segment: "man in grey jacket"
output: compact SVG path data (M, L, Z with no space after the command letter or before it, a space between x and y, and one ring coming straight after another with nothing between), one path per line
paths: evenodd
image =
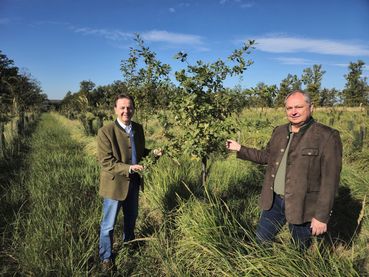
M290 92L285 99L285 108L289 123L275 128L271 138L265 149L260 150L243 146L233 140L227 140L226 146L230 150L237 151L237 158L267 165L259 204L263 211L256 231L257 239L262 242L272 241L283 225L287 222L293 239L303 251L311 245L311 236L317 236L326 232L336 192L337 192L342 164L342 144L338 131L315 121L312 117L313 106L309 95L301 90Z

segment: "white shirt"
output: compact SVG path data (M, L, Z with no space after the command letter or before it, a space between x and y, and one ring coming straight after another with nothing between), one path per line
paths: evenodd
M117 118L118 125L119 124L127 133L128 135L131 131L132 127L132 123L131 122L128 126L124 124L124 123L119 120L119 118Z
M117 121L120 126L125 130L127 134L130 134L132 128L132 124L131 122L128 126L126 125L117 118ZM129 169L129 173L132 173L133 172L130 165Z

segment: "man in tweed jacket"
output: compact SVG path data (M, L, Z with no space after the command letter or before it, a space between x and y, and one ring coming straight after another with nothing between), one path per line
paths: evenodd
M143 187L143 182L137 172L143 170L143 166L138 164L146 154L144 133L141 125L132 121L135 106L133 98L129 95L119 95L116 97L114 110L117 118L114 122L104 126L99 129L97 139L98 158L101 166L99 194L103 199L103 215L100 228L99 254L102 262L102 267L103 271L111 271L114 267L112 253L112 244L114 227L117 215L121 208L124 214L123 231L123 237L124 243L135 239L134 231L136 220L138 213L138 205L139 187Z

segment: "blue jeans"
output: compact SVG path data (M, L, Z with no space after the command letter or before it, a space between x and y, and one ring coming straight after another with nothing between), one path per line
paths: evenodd
M279 196L275 194L272 207L270 210L263 210L260 219L256 232L257 240L260 242L266 242L273 241L276 235L281 229L286 222L285 211L285 203L284 199ZM291 233L294 243L298 246L300 250L304 251L310 246L311 242L311 238L310 221L302 224L289 224L289 229Z
M99 255L102 261L112 259L112 250L114 227L119 210L122 208L124 217L123 222L123 241L127 242L135 238L134 231L136 221L138 213L139 185L137 182L130 182L129 189L127 197L124 201L113 200L113 199L104 198L103 205L103 215L100 227Z

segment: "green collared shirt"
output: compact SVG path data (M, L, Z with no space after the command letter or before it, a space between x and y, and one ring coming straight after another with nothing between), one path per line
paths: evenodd
M284 195L285 185L286 168L289 149L291 143L294 136L294 134L292 131L292 127L290 123L288 127L289 129L289 139L283 156L280 162L276 175L274 182L274 192L279 195ZM310 119L302 126L300 128L298 133L301 135L307 130L314 121L314 120L311 116Z

